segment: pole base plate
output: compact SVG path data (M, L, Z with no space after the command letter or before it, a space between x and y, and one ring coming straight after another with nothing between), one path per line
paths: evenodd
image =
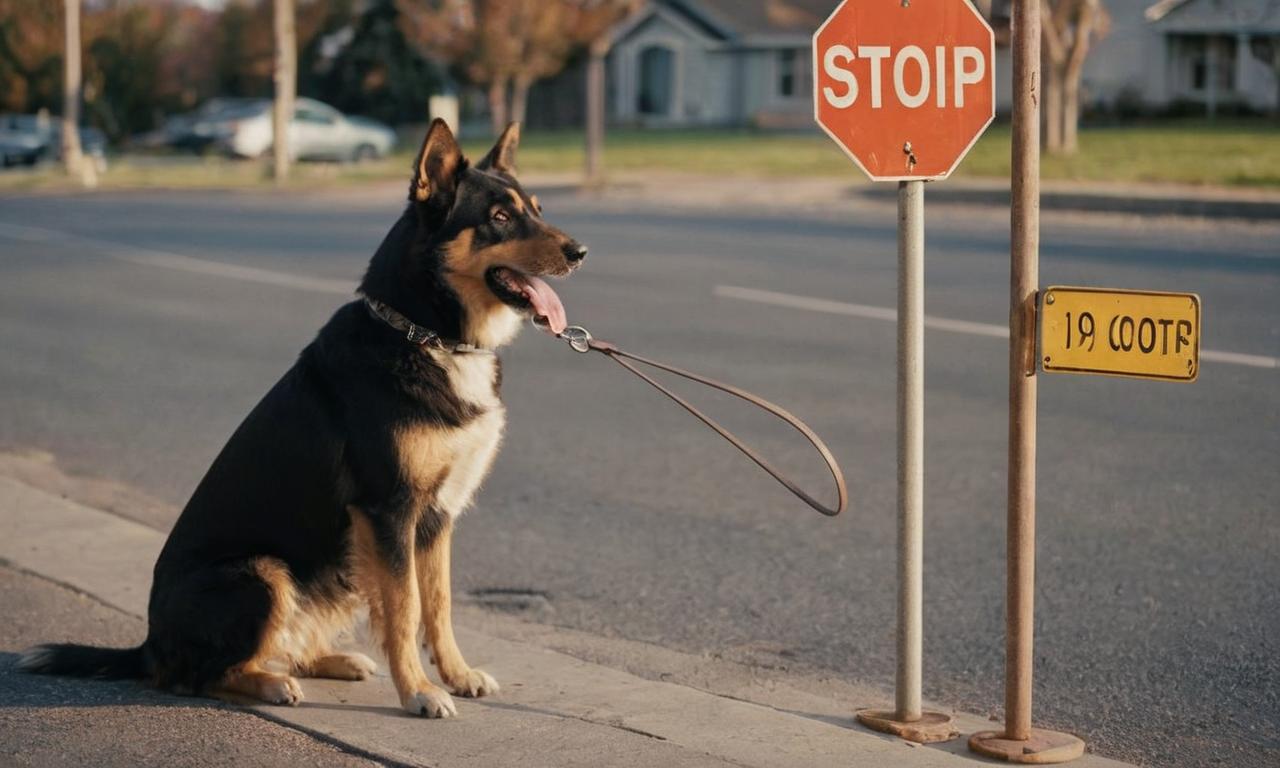
M894 710L876 710L864 709L856 712L856 718L862 725L877 731L894 735L906 740L919 743L943 742L956 738L959 734L950 716L942 713L928 711L922 712L919 719L911 721L899 720Z
M984 731L973 734L969 739L969 748L974 752L986 757L1004 760L1008 762L1026 764L1052 764L1068 762L1081 757L1085 750L1085 742L1072 734L1047 730L1032 728L1028 740L1015 740L1006 738L1004 731Z

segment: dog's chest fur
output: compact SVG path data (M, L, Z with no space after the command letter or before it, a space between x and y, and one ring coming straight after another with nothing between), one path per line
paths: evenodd
M403 476L413 489L424 496L429 506L452 517L460 515L472 502L476 492L488 473L500 445L505 425L505 410L498 395L497 381L499 361L493 354L431 352L434 359L446 372L452 395L474 410L475 415L460 426L449 427L432 424L420 424L402 429L396 437Z

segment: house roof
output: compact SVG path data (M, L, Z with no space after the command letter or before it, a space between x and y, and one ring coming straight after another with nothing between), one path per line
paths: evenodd
M745 37L753 35L772 35L801 33L810 35L831 13L837 4L836 0L683 0L680 4L688 6L691 11L707 16L714 25L730 32L733 37Z
M748 45L807 40L828 16L837 4L837 0L651 0L648 13L633 17L633 22L637 22L657 11L665 11L675 15L709 38L727 43ZM623 35L636 26L623 24Z
M1145 18L1163 31L1175 33L1231 33L1244 32L1258 34L1271 34L1280 33L1280 0L1160 0L1145 10Z

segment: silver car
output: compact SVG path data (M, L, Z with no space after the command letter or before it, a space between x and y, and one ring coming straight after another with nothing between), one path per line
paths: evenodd
M395 146L396 136L391 128L376 121L361 117L344 115L329 105L307 98L300 98L296 103L294 117L290 126L290 154L294 159L369 160L388 155ZM255 104L233 111L214 126L219 146L231 154L243 157L256 158L267 154L273 146L272 103L264 100Z

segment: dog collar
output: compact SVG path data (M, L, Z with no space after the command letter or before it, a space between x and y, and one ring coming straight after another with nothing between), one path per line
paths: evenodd
M414 323L397 311L386 304L366 296L364 301L372 316L381 320L392 328L405 333L406 340L416 345L453 353L475 353L494 354L492 350L485 349L471 344L443 339L437 332Z

